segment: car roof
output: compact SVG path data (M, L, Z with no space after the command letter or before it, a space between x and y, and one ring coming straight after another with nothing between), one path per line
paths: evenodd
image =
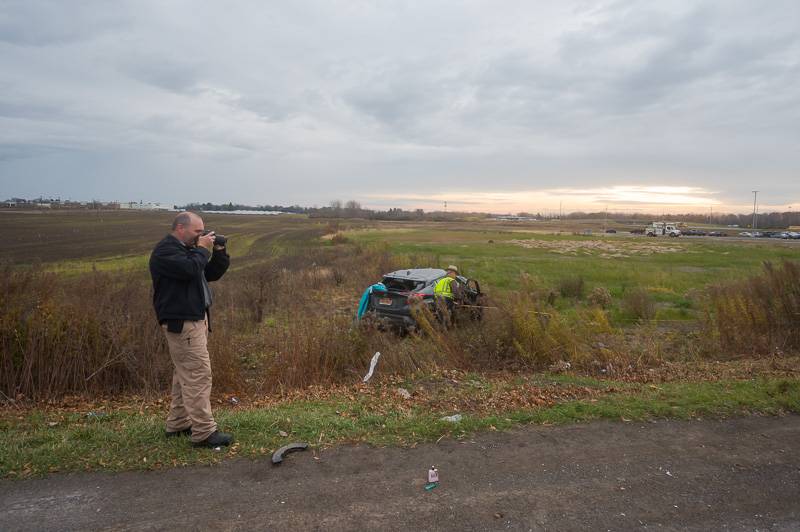
M430 281L438 279L446 275L446 270L434 268L419 268L415 269L407 269L399 270L385 274L384 277L387 277L401 279L406 279L418 281Z

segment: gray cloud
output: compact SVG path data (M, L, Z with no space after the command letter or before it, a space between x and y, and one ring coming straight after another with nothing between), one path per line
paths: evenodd
M452 190L482 193L626 185L697 186L716 191L715 199L737 206L757 179L773 192L775 203L799 200L800 126L800 3L778 0L762 5L736 0L655 3L647 1L575 2L549 4L472 2L377 5L354 2L269 4L253 1L227 6L189 2L5 2L0 9L0 183L6 194L40 193L43 184L61 183L61 195L108 197L121 191L171 203L218 196L219 177L223 175L228 201L321 204L334 197L368 198L369 193L404 194L397 186L433 196Z
M141 55L133 59L129 59L123 71L132 78L139 81L168 91L179 92L187 92L196 87L200 79L200 70L198 66L189 62L183 62L169 59L162 54Z
M112 6L102 0L82 0L67 2L56 0L43 1L13 0L5 0L0 7L0 42L23 46L45 46L65 44L88 40L102 33L117 31L125 26L127 12L120 6Z
M53 146L26 144L21 144L5 143L0 145L0 162L5 161L9 161L19 159L26 159L42 157L57 151Z

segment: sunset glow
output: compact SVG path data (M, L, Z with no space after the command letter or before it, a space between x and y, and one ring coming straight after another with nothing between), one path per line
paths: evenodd
M539 190L524 190L516 192L484 192L480 191L451 194L438 193L429 195L413 194L402 194L371 195L366 198L368 204L373 204L379 208L384 205L399 205L409 208L422 208L428 210L442 210L446 201L450 210L502 213L511 212L550 212L562 209L564 213L579 211L595 212L605 210L620 212L666 213L709 212L746 212L752 208L752 203L730 204L724 203L717 197L718 193L701 187L620 185L608 187L543 189ZM759 211L778 211L787 209L788 205L759 205Z

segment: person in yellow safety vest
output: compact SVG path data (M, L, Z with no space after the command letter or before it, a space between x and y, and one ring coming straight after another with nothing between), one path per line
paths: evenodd
M453 265L449 265L446 270L446 276L438 280L434 288L434 295L436 300L437 316L441 322L447 325L452 325L455 300L461 296L461 286L456 280L458 273L458 268Z

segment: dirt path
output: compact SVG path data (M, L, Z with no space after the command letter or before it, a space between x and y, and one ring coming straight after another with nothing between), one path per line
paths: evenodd
M721 421L634 423L603 422L565 427L529 427L512 432L483 434L464 442L444 441L411 449L378 449L351 445L324 451L317 461L311 452L290 455L282 466L274 467L267 461L235 460L220 466L142 473L58 475L43 479L0 482L0 530L174 529L178 528L236 530L268 529L375 530L438 529L607 530L651 529L668 530L799 530L800 518L800 415L777 418L754 417ZM442 483L429 493L423 490L425 472L432 463L440 468Z

